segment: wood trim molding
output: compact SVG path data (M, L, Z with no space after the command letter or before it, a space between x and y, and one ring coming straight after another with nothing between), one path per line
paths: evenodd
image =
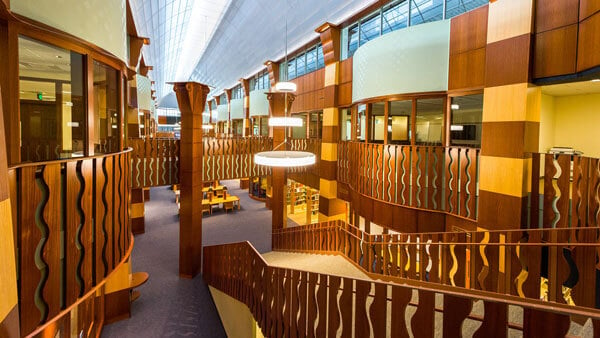
M437 92L423 92L403 94L396 94L374 97L364 99L353 102L352 105L362 104L366 104L385 101L411 100L412 99L424 99L445 97L447 95L447 91L439 91Z
M318 27L315 31L320 34L320 39L323 49L323 54L324 58L325 66L327 66L340 60L340 31L339 27L332 24L326 21L324 24Z
M267 70L269 74L270 86L274 87L277 82L279 82L279 63L272 61L269 60L264 63L267 68Z

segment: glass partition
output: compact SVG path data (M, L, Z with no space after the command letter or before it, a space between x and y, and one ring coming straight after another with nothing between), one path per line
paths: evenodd
M376 143L384 143L385 123L385 102L378 102L370 104L369 125L369 142Z
M360 104L359 106L358 104L357 115L357 140L361 141L365 141L366 137L366 104Z
M417 101L415 134L416 136L416 144L425 145L442 145L442 139L444 103L444 98L436 98L434 99L418 99Z
M118 72L114 69L94 60L93 68L94 68L93 74L94 112L94 133L91 141L94 146L94 151L96 154L103 153L109 153L118 151L119 139L118 127L120 123L118 87Z
M19 86L21 137L21 162L44 161L66 158L84 156L84 144L86 137L85 101L83 55L21 36L18 39L19 67Z
M321 111L317 112L310 113L309 133L308 137L311 138L321 138L322 134L323 116Z
M393 144L410 144L411 130L411 122L410 124L412 109L412 100L405 100L401 101L394 101L390 102L388 121L388 143Z
M352 139L352 132L351 134L352 128L352 123L351 125L352 120L352 116L351 109L347 108L349 109L342 109L340 113L340 140L343 141L348 141Z
M477 94L458 97L453 97L451 101L451 114L450 141L451 145L456 145L476 147L480 147L481 143L482 118L483 104L483 94Z

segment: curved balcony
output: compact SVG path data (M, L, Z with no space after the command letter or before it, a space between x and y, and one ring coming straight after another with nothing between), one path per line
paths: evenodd
M438 215L429 215L432 220L444 225L444 214L456 216L455 222L470 223L472 228L477 219L478 211L478 185L479 149L458 147L391 145L371 144L362 142L339 142L338 147L338 182L346 186L350 192L345 194L338 192L343 198L353 202L353 207L362 215L368 215L373 222L405 232L425 231L418 222L421 213L416 215L411 210L434 212ZM396 206L406 207L400 211ZM445 229L438 228L437 232Z
M104 319L104 285L111 274L129 259L133 242L129 221L129 155L131 148L121 152L101 155L92 157L23 164L8 168L17 250L17 262L21 335L42 333L52 337L59 331L65 331L74 310L79 319L77 332L100 332Z

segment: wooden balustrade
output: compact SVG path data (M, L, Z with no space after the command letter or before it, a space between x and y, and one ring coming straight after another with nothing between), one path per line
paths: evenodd
M254 164L254 154L258 152L272 150L272 139L264 137L248 137L244 138L204 138L203 170L204 176L203 181L209 181L244 178L252 176L264 176L270 174L270 169L266 167Z
M286 251L337 254L344 256L375 278L400 278L484 291L534 300L544 299L550 302L597 309L596 294L600 287L600 281L597 277L600 246L598 228L568 228L434 233L384 234L376 235L370 234L342 221L331 221L315 224L282 229L273 231L273 250Z
M453 337L463 336L463 323L470 322L475 337L508 337L508 328L522 330L524 337L563 336L569 331L570 315L579 315L584 320L591 316L596 333L600 327L600 311L593 309L583 312L563 304L550 306L538 300L525 302L466 289L458 292L456 288L432 288L425 285L413 286L350 278L269 266L248 242L204 247L203 277L207 283L246 305L266 337L353 337L399 337L408 337L411 332L414 337L432 337L436 336ZM343 237L336 237L340 242L310 236L296 238L307 245L325 250L329 244L338 249L342 248ZM524 307L523 324L509 323L508 305L516 305ZM442 312L441 324L441 332L436 332L436 312ZM483 311L475 312L474 307L476 301L483 301ZM436 304L439 299L443 300L443 306ZM342 228L331 226L339 232Z
M17 262L21 334L27 335L54 318L80 300L89 305L98 286L103 284L107 276L129 255L132 243L129 215L129 150L92 157L66 160L23 164L9 168L9 178L17 247ZM80 324L85 321L82 313Z
M393 204L431 210L442 211L473 220L477 220L479 149L473 148L424 146L392 145L371 144L362 142L339 142L338 147L338 181L347 185L354 191L371 198Z
M129 144L133 149L131 156L131 176L132 188L139 188L155 186L171 185L179 183L179 163L180 141L176 139L155 139L157 138L135 139L128 139Z
M545 154L533 153L532 158L530 214L530 228L596 227L600 226L600 159L568 154Z

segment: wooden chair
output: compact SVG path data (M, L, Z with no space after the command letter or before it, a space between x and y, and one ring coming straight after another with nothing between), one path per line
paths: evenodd
M233 211L234 210L234 206L233 201L227 201L229 202L224 202L224 204L223 204L225 212L227 213L228 209L229 210Z
M219 198L223 198L224 196L224 191L222 190L217 190L216 193L216 197Z
M206 211L208 214L212 214L212 208L210 204L202 204L202 213L203 215Z

